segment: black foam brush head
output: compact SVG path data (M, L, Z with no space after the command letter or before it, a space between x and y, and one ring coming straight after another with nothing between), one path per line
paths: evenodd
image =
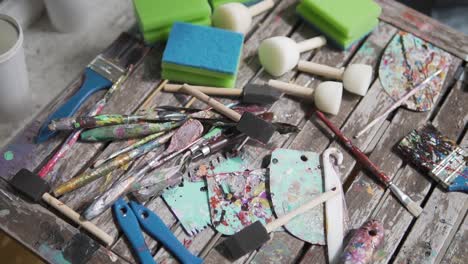
M218 250L225 253L228 258L235 260L255 250L260 247L268 241L270 237L266 229L261 222L257 221L238 232L227 239L217 247L217 251Z
M265 144L267 144L273 135L276 130L274 125L264 120L249 112L245 112L242 116L236 127L237 130L242 133Z
M26 169L22 169L10 180L10 184L18 191L27 196L27 197L35 202L39 202L42 198L43 194L49 191L49 185L42 179L37 175L33 173Z

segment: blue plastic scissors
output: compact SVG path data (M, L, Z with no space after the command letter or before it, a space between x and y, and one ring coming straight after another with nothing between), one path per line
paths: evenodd
M142 264L156 263L144 240L141 228L152 237L162 244L167 249L183 264L198 264L203 262L202 259L190 253L185 247L172 233L162 220L154 213L142 205L133 201L128 203L121 198L113 204L113 210L117 221L121 229L130 243L134 252Z

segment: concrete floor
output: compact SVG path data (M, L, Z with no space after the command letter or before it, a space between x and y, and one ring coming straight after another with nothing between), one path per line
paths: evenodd
M131 0L100 0L98 1L89 1L89 12L91 13L92 27L84 32L62 34L54 30L45 12L40 19L25 30L25 37L24 46L29 76L30 89L34 100L30 116L16 122L0 123L0 147L25 124L32 119L40 110L66 87L86 66L89 62L115 39L122 32L135 23Z

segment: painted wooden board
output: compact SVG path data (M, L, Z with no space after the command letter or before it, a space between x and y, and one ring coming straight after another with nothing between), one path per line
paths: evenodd
M457 31L427 16L396 1L390 0L377 0L377 2L383 9L380 19L389 23L400 29L410 32L423 39L434 44L439 47L449 52L463 60L468 61L468 36Z
M320 163L320 154L313 152L298 151L290 149L276 149L271 155L269 189L274 211L278 218L297 208L306 203L324 191L324 184L322 170ZM325 232L324 206L318 206L296 217L284 226L285 229L300 240L314 244L325 245Z
M38 204L33 204L26 201L9 190L7 184L4 180L0 180L0 225L3 231L10 235L38 255L54 264L69 264L72 258L75 254L69 250L77 251L77 247L72 247L70 243L66 243L79 233L79 230L73 227L63 220L57 218L53 211L50 211ZM103 247L98 247L98 250L88 256L89 263L127 263L118 256Z

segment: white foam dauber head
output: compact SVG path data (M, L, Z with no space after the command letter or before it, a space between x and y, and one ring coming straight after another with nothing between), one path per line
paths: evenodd
M363 96L366 94L372 80L372 74L373 69L370 65L360 64L352 64L347 67L344 72L342 78L345 89L355 94Z
M305 72L322 76L324 77L343 81L344 88L348 91L355 94L362 96L366 94L369 87L371 83L373 71L372 66L363 64L353 64L349 65L346 69L340 69L328 66L306 61L299 61L298 65L298 69Z
M337 115L339 111L341 104L342 99L343 87L342 83L329 81L320 83L315 90L305 87L289 83L282 82L277 80L270 80L267 84L271 87L293 96L299 97L308 101L314 101L315 105L320 111L335 115Z
M326 45L326 39L322 36L317 37L297 43L290 38L282 36L278 36L266 39L262 42L259 48L259 58L262 65L269 74L278 77L293 69L298 63L300 57L300 53L321 47Z
M229 3L221 5L215 9L212 16L212 20L213 26L238 32L244 34L248 32L252 23L252 18L270 9L274 6L274 0L264 0L250 7L246 7L246 6L240 3Z
M322 82L315 90L314 95L314 99L315 105L318 109L322 111L336 116L339 112L342 100L343 87L342 83L338 82L326 81L328 82Z

